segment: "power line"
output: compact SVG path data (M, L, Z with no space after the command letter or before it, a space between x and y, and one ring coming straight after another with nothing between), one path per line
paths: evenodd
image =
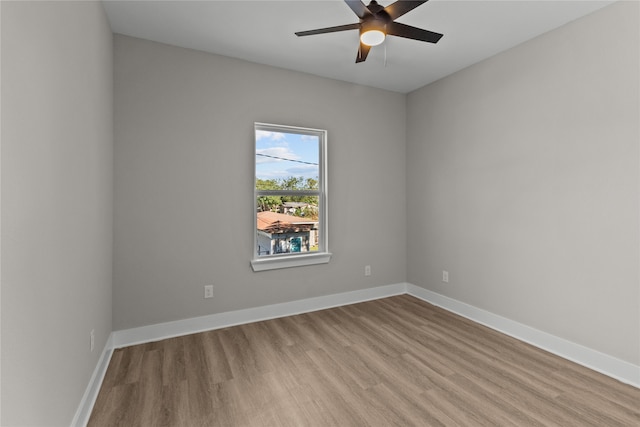
M259 156L271 158L281 160L299 163L311 165L320 165L317 163L308 162L297 160L284 158L282 157L273 156L260 153L256 153L256 156Z

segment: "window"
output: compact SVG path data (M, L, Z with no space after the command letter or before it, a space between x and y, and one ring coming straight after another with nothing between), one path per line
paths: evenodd
M328 263L331 255L328 251L327 240L326 131L306 128L255 123L255 136L254 235L254 252L251 263L254 271L258 271L323 263Z

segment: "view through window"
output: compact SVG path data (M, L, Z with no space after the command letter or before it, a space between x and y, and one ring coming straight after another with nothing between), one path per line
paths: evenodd
M254 259L277 258L326 253L326 181L325 165L326 131L313 129L255 123L255 217L256 231Z

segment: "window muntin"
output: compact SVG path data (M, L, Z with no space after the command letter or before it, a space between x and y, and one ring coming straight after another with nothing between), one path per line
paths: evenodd
M330 255L327 249L326 162L326 131L322 130L287 126L255 123L255 159L254 212L255 242L252 264L254 271L328 262Z

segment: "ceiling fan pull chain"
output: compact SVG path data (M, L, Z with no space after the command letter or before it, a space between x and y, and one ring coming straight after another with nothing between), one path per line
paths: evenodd
M387 46L385 42L384 49L384 66L386 69L387 63Z

